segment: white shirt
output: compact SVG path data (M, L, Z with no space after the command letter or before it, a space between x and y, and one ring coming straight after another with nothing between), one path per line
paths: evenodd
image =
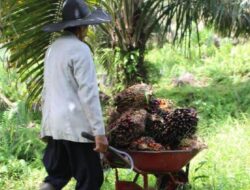
M44 83L42 97L42 124L41 137L51 137L57 140L67 140L77 142L89 142L81 136L81 132L87 132L95 136L98 135L104 135L105 131L101 108L99 97L98 87L95 68L89 47L78 39L74 34L69 33L57 39L46 52L44 76Z

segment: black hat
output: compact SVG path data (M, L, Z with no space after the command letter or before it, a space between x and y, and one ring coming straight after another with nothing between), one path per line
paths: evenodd
M85 0L65 0L64 5L63 3L62 18L63 18L61 22L47 25L43 28L43 31L48 32L54 32L59 31L66 28L80 26L89 25L93 25L110 22L112 17L101 9L99 7L92 12L91 13L87 5L84 1Z

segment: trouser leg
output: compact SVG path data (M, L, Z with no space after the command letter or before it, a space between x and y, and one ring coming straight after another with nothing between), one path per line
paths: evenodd
M55 189L56 190L61 190L69 181L71 177L71 173L68 155L63 143L63 141L50 139L48 142L44 155L43 160L44 165L48 174L48 175L43 182L51 184Z
M101 187L103 182L103 173L100 160L100 156L99 153L98 153L93 150L94 148L94 144L86 143L65 142L67 151L69 156L71 170L72 172L72 176L77 180L76 189L77 190L100 190Z

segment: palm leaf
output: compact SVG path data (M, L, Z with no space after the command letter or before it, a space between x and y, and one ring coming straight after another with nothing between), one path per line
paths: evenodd
M48 33L44 33L41 29L44 25L60 20L63 0L27 0L23 1L15 0L1 0L1 9L2 18L0 23L3 25L4 29L1 41L4 42L4 46L10 53L9 61L8 63L9 67L17 69L20 77L19 77L22 82L26 82L29 94L28 95L27 103L29 103L40 98L38 95L41 93L43 81L43 60L47 49L53 40L58 34L56 33L52 34ZM96 4L97 0L89 0L88 3L92 5Z

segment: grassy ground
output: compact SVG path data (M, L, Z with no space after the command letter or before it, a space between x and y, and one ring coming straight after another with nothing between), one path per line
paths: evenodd
M192 58L187 58L182 54L180 49L171 47L167 45L160 49L155 49L149 52L146 59L155 64L153 65L160 70L161 77L152 74L151 78L158 82L153 85L157 96L172 99L178 106L185 107L195 107L199 112L200 121L199 128L199 135L205 140L208 145L208 149L199 154L191 163L190 183L193 190L250 190L250 121L250 85L249 81L250 77L250 42L236 46L232 46L230 40L224 39L219 50L213 46L211 34L209 33L202 38L201 59L196 48L191 49ZM19 115L25 115L21 103L18 111L13 109L1 112L0 129L0 190L33 190L38 188L39 184L46 174L40 161L43 144L37 140L39 125L27 128L31 119L27 116L23 117ZM192 73L196 79L196 86L175 87L172 83L173 79L186 72ZM105 183L102 190L114 190L114 173L110 171L106 173ZM0 87L9 86L7 81L1 75L0 80ZM126 171L122 171L123 178L127 179L133 176ZM69 190L73 188L75 182L71 181L65 189ZM151 183L155 182L152 178Z

